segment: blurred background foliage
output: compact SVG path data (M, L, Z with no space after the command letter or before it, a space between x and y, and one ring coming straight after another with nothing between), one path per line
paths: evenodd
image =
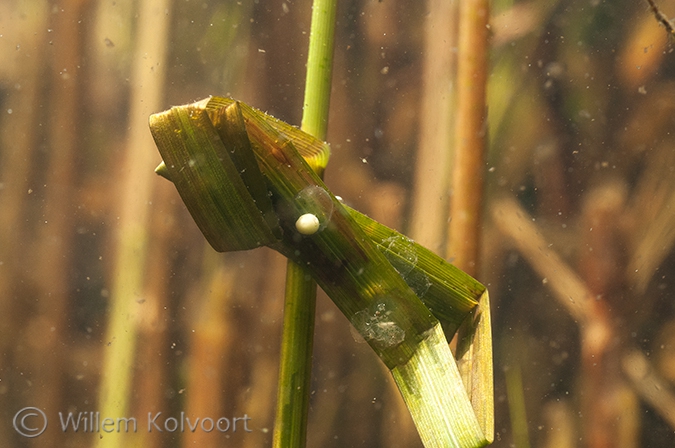
M122 310L129 342L131 415L139 418L138 434L112 435L120 446L270 446L283 304L284 259L267 249L218 255L208 247L171 185L152 173L160 159L146 127L149 114L211 95L231 95L293 124L300 121L311 4L308 0L5 0L0 3L0 436L5 447L92 446L102 434L60 430L57 413L97 412L103 368L113 377L120 364L107 365L108 350L125 337L107 329L111 310ZM492 4L492 68L489 78L489 137L481 280L492 295L496 376L496 446L589 447L663 447L675 444L675 302L673 294L675 223L675 58L673 41L642 0L495 0ZM420 111L425 83L424 56L429 36L444 36L444 28L429 29L436 2L345 0L339 4L329 135L333 156L325 175L328 185L354 207L406 233L414 220L425 222L412 200L427 176L415 168L423 150ZM354 342L348 322L324 295L319 299L308 447L409 447L421 444L387 372L365 344ZM249 432L147 433L146 415L162 411L167 416L250 417ZM12 427L13 414L26 405L44 409L51 421L46 433L35 439L21 438ZM447 209L449 190L425 199L431 209ZM675 16L675 4L668 0L659 5L667 16ZM439 252L444 241L423 241ZM457 50L450 39L445 48L450 55Z

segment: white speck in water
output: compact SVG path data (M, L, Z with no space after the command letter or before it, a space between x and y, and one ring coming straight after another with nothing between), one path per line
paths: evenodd
M13 112L13 111L10 107L8 110L7 108L7 113L10 114L14 113Z

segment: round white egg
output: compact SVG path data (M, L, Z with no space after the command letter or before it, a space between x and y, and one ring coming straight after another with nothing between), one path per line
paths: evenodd
M309 213L300 216L297 220L295 224L296 228L298 232L304 235L311 235L315 233L319 230L320 226L320 222L316 215Z

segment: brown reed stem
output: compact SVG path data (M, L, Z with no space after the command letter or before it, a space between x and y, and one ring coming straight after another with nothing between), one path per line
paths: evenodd
M457 85L457 118L455 128L455 151L452 174L449 236L447 246L447 255L457 267L474 276L479 272L479 257L482 201L483 197L483 177L487 131L486 114L486 86L488 70L489 35L488 31L489 5L488 0L467 0L460 3L459 47Z

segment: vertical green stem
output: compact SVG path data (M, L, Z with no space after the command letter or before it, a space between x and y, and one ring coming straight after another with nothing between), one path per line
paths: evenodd
M309 50L302 123L302 130L321 140L325 140L326 136L331 86L332 66L337 0L314 0L313 7Z
M316 284L300 265L288 261L287 268L281 357L277 398L277 409L273 444L274 448L304 447L306 442L307 413L309 400L309 390L311 375L311 367L316 296Z
M302 447L306 445L307 416L310 391L311 367L316 299L316 285L303 268L289 260L287 268L283 329L276 417L273 444L274 448ZM312 13L302 125L302 130L320 139L325 141L327 127L330 96L335 23L337 0L314 0Z
M524 391L520 366L516 365L505 371L506 377L506 385L509 408L509 413L513 435L514 443L518 448L530 448Z

